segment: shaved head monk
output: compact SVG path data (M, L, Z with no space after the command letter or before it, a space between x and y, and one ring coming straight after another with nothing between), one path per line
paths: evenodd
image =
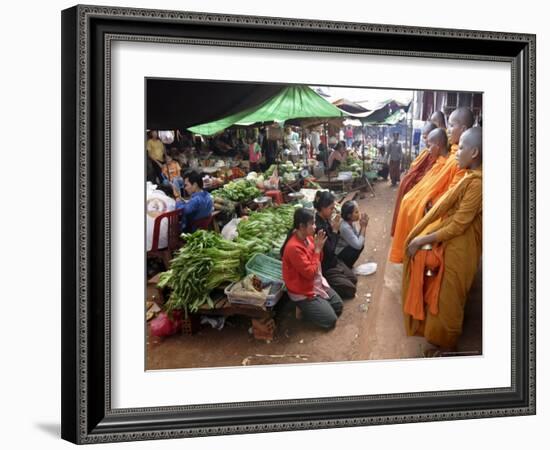
M448 152L447 145L447 135L445 131L430 123L433 128L427 137L428 146L425 155L419 163L411 167L400 183L400 187L396 199L391 231L391 236L394 236L395 229L402 199L424 176L432 167L440 155L446 157Z
M422 129L421 134L422 142L427 143L427 139L430 132L436 128L436 126L433 122L427 121L424 125ZM418 156L411 162L410 169L411 169L421 162L423 158L427 156L428 152L428 147L424 147L420 152Z
M435 124L433 122L427 121L424 125L422 129L422 137L425 142L427 142L427 139L430 132L437 128Z
M448 154L448 142L447 135L446 131L440 128L436 128L429 133L427 138L428 146L428 150L430 154L435 155Z
M404 259L402 296L405 325L408 335L424 336L426 340L442 351L456 351L457 341L461 334L466 300L477 271L481 255L482 223L482 128L476 127L464 132L460 138L459 149L455 157L459 167L467 172L457 185L440 198L430 211L413 229L407 239L407 251Z
M474 123L474 116L472 112L469 108L465 107L461 107L453 111L449 117L449 122L447 128L447 132L450 144L455 145L459 143L459 139L463 132L472 127Z
M435 111L430 117L430 121L436 125L436 127L440 128L445 129L447 128L445 120L445 117L442 111Z
M389 258L392 263L402 263L405 251L405 242L409 234L435 202L449 189L453 187L465 174L465 170L459 168L454 156L458 149L458 140L461 134L473 124L473 115L468 108L459 108L451 114L447 131L450 148L448 153L440 153L432 167L412 189L403 197L395 225L394 234Z

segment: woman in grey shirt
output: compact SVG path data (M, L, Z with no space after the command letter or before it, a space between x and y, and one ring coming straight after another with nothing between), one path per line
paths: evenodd
M342 221L339 230L339 237L335 251L337 257L351 269L364 248L365 242L365 234L369 219L366 213L360 214L357 202L353 201L346 201L341 209L341 213ZM360 226L359 230L352 224L358 221Z

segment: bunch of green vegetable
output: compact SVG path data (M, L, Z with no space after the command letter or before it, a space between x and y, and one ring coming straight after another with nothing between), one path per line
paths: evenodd
M214 209L230 216L234 214L235 212L235 204L233 201L220 197L214 197Z
M191 234L184 234L185 244L177 253L170 263L170 269L160 275L158 286L162 288L167 287L172 291L165 307L168 312L179 309L188 312L195 312L206 303L213 306L210 296L211 291L223 283L237 281L242 278L247 257L251 250L248 245L242 242L233 242L223 239L219 234L203 230L198 230Z
M319 190L323 188L317 183L310 178L306 178L305 181L305 187L311 189L317 189Z
M243 277L246 262L256 253L266 253L273 249L279 249L292 225L294 208L291 204L263 209L250 215L249 220L241 221L238 226L239 237L234 241L225 240L219 233L202 230L198 230L191 234L184 234L185 245L179 250L171 261L169 270L161 274L158 286L162 288L167 287L171 292L165 308L168 312L179 309L187 312L195 312L206 303L213 307L209 292L224 283L239 281Z
M348 156L345 161L341 164L340 165L338 170L341 171L351 171L354 178L361 175L363 164L361 160Z
M230 200L236 202L247 202L261 195L261 191L255 186L255 182L244 179L232 181L225 185L223 187L212 192L212 196L215 198L220 198Z
M276 164L273 164L264 172L264 176L267 178L272 176L274 172L277 167L277 165Z
M240 222L237 228L238 234L237 242L245 243L247 244L252 243L250 256L254 253L266 253L273 249L275 252L280 248L284 241L288 232L292 227L295 208L293 205L283 205L263 209L251 214L248 220Z
M295 164L289 161L278 164L278 169L278 176L283 176L286 174L296 174L300 172L302 166L300 162ZM267 178L271 176L274 172L277 167L277 165L273 164L264 172L264 176Z

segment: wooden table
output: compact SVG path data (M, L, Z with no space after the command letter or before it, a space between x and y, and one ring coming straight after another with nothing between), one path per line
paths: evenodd
M226 317L237 315L245 316L251 319L254 338L264 340L272 340L276 329L275 322L273 318L274 313L272 308L263 309L259 307L251 305L239 304L230 303L225 296L215 301L213 308L206 304L200 307L197 314L225 316Z
M212 307L206 304L200 307L197 313L189 315L188 319L184 321L184 332L188 334L193 334L200 326L198 321L199 315L223 316L227 317L237 315L248 317L251 319L254 338L262 340L272 340L276 329L274 318L274 312L272 307L264 309L260 307L252 305L230 303L225 295L214 300L214 306ZM154 301L161 307L164 302L162 291L156 286L159 280L159 273L148 280L146 301Z

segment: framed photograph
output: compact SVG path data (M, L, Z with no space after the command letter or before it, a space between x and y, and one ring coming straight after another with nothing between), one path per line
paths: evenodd
M62 438L80 444L535 414L535 35L91 6L77 6L62 11Z

